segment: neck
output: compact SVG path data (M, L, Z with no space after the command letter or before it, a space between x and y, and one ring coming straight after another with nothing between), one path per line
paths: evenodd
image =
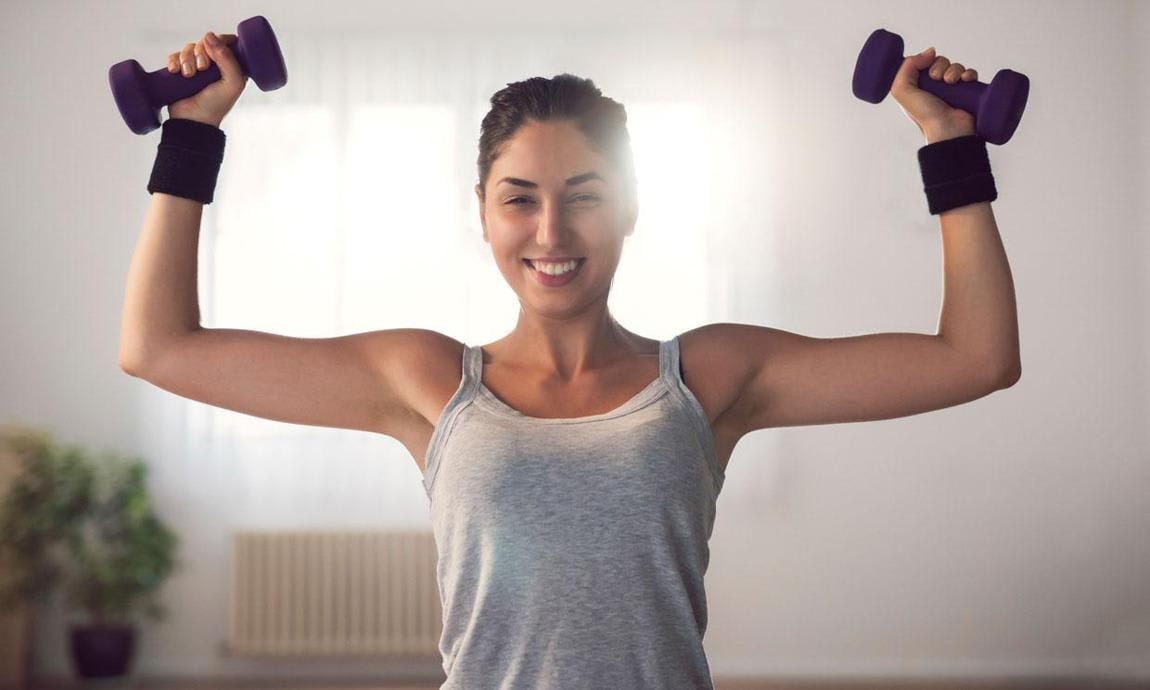
M617 323L604 305L593 313L565 319L543 317L520 309L519 319L514 331L503 339L506 357L528 371L547 373L562 382L570 382L594 370L600 370L630 353L635 344L632 335Z

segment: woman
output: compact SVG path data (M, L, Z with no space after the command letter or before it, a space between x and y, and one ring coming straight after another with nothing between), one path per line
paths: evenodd
M942 217L946 251L964 259L946 267L947 303L939 335L883 333L843 338L814 338L760 326L714 322L661 342L632 333L612 318L606 303L625 240L634 230L638 206L624 107L601 94L591 81L567 74L512 83L494 95L482 126L476 190L485 240L521 305L516 329L495 343L473 347L426 329L394 329L318 340L200 326L195 287L197 236L203 201L155 192L132 264L124 313L121 359L123 369L179 395L244 413L294 423L374 431L397 438L407 447L423 475L439 552L438 580L445 613L440 649L448 687L713 687L702 643L708 617L703 584L715 506L732 450L743 435L762 428L895 418L955 405L1013 384L1020 374L1011 279L987 202L957 208ZM171 129L187 128L192 139L223 135L216 132L246 81L227 45L236 37L211 34L171 55L168 68L190 77L216 60L223 79L169 107ZM926 53L906 58L892 93L930 143L973 134L973 119L914 86L919 70L933 65L935 78L973 80L977 72Z

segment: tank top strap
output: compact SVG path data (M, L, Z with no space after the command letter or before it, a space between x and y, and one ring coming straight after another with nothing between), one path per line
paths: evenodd
M678 337L677 336L665 341L660 341L659 348L660 370L660 376L669 387L673 389L676 388L680 379Z
M461 387L465 389L470 393L473 389L477 388L482 376L482 350L480 346L473 346L465 345L465 350L463 360Z
M460 412L470 404L472 400L478 396L481 379L482 349L478 346L470 346L465 343L462 358L462 374L460 384L441 412L431 435L425 457L426 467L423 474L423 485L430 500L431 489L438 471L440 455L444 444L459 416Z

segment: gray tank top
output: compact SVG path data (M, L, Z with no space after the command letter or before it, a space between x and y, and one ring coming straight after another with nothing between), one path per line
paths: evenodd
M683 689L714 688L702 643L708 620L704 583L716 502L724 480L704 410L681 378L678 336L659 343L660 376L620 407L606 413L576 418L538 418L522 414L500 400L482 382L482 349L465 345L462 382L442 412L429 442L423 484L427 493L438 554L437 581L443 608L443 631L438 645L447 679L441 688L500 689L620 688Z

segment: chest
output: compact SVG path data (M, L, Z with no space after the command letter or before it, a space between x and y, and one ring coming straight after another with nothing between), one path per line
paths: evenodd
M656 349L653 354L636 360L631 366L621 367L593 378L577 386L558 387L530 380L495 366L485 366L481 376L484 387L506 405L530 417L547 418L573 418L597 415L612 411L625 404L642 391L659 376L658 342L651 341ZM734 421L739 393L738 373L723 365L723 358L713 356L715 345L689 332L680 336L679 376L704 411L713 440L720 467L725 471L731 455L741 436ZM458 375L447 378L439 387L431 387L423 404L427 409L425 420L399 439L409 451L422 472L426 470L426 456L434 426L429 420L438 420L441 413L458 388L462 375L461 366Z

